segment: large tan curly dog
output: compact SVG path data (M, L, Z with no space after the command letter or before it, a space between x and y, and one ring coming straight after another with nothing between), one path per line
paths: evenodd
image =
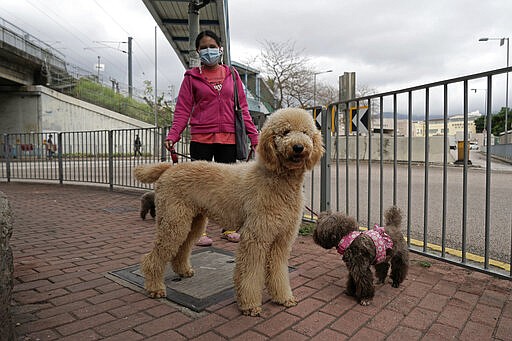
M134 171L135 177L143 183L155 183L156 199L156 237L152 251L142 258L141 269L145 277L145 288L150 296L155 298L164 297L166 293L163 277L165 266L170 261L173 271L183 277L189 277L195 275L190 263L191 249L206 227L208 217L222 226L240 229L241 238L235 259L234 284L239 308L244 315L258 316L261 312L262 290L265 285L273 302L289 307L297 304L290 286L288 274L288 259L292 244L297 236L304 204L302 190L305 173L318 163L324 152L321 135L307 111L301 109L289 108L276 111L267 119L261 133L255 162L224 164L201 161L172 165L168 163L137 166Z

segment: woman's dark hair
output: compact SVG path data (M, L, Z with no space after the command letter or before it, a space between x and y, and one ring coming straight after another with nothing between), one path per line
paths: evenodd
M205 36L207 36L213 39L214 39L217 44L217 45L222 46L221 41L221 40L217 35L216 33L210 30L206 30L199 33L195 41L195 46L197 50L199 48L200 40Z

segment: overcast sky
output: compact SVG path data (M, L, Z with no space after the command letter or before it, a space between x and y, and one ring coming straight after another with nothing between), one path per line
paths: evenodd
M277 42L294 41L296 49L309 57L317 71L332 69L332 73L319 75L316 80L338 86L338 77L348 71L356 72L357 83L382 92L499 68L506 66L506 45L500 47L498 41L478 42L480 37L509 37L512 33L512 0L393 0L389 1L369 0L257 0L230 0L229 4L231 35L231 52L233 60L243 62L253 59L260 51L264 40ZM0 17L61 51L68 62L93 71L99 55L105 67L103 78L113 77L127 84L127 55L119 50L126 50L126 44L120 43L130 36L134 38L133 85L140 88L143 80L154 80L155 22L141 0L1 0ZM158 87L163 91L172 86L177 90L182 79L184 68L159 29L157 33L158 67Z

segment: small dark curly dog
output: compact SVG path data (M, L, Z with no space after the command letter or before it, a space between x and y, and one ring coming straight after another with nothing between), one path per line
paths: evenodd
M156 213L155 208L155 193L153 190L142 195L140 199L141 201L140 217L141 217L144 221L148 212L149 212L152 218L155 218Z
M361 305L365 306L370 304L375 291L371 266L375 266L375 273L380 283L384 283L391 265L390 277L392 281L392 286L396 288L403 282L408 272L409 260L408 249L400 227L402 219L400 208L393 206L385 212L385 227L376 227L372 230L360 232L356 219L340 213L324 212L320 213L313 236L315 243L326 249L336 247L349 271L346 293L355 297Z

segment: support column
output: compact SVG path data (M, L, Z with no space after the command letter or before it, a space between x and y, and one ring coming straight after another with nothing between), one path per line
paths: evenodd
M196 50L195 44L195 40L200 31L200 27L199 10L210 2L210 0L205 0L201 1L191 0L189 4L189 12L188 10L189 18L189 69L200 65L200 61L199 56Z
M132 37L128 37L128 86L129 98L132 98L133 92L132 70Z

